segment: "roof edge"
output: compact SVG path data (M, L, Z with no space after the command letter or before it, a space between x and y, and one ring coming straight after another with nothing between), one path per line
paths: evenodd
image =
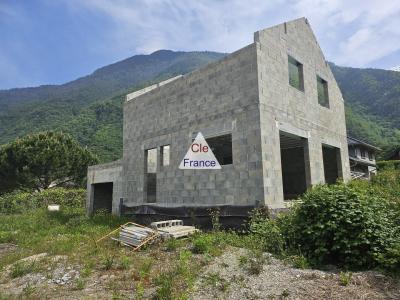
M165 85L182 77L183 75L180 74L180 75L173 77L169 78L165 80L152 85L151 85L139 90L126 95L126 102L127 102L155 89L161 86Z

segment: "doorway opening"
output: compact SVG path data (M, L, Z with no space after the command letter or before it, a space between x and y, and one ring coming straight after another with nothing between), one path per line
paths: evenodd
M308 142L305 138L284 132L280 132L281 167L282 172L282 176L284 199L287 200L295 199L306 191L310 181L309 176L310 172L308 146Z
M112 211L112 204L113 188L113 184L112 182L109 182L105 183L100 183L94 184L92 185L93 193L93 212L95 212L101 210L111 213Z
M340 149L332 146L322 144L322 148L323 160L325 179L325 183L330 184L335 184L338 179L338 178L342 177L341 166L341 160Z

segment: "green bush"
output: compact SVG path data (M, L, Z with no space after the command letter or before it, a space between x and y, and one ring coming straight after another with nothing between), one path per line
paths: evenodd
M312 261L316 263L326 263L342 265L348 267L364 267L369 268L380 266L390 267L400 263L400 256L396 256L395 245L400 240L399 229L394 220L395 212L391 209L390 202L383 198L374 196L370 191L359 190L353 186L341 184L326 186L318 186L309 191L302 197L303 203L293 209L293 211L282 219L280 224L288 246L292 248L299 248ZM391 256L389 261L389 253Z
M280 229L275 221L270 219L269 217L263 210L255 209L251 214L249 227L250 231L258 241L259 246L262 250L270 252L276 254L281 254L284 250L284 239Z
M400 168L400 160L390 160L386 161L379 161L376 163L377 165L378 170L380 170L397 169L399 170Z
M48 189L41 192L26 192L16 191L6 194L0 196L0 214L13 214L26 212L37 208L46 207L50 204L58 204L65 207L84 207L86 196L86 191L82 189L53 188L55 189Z
M202 254L208 252L211 247L212 247L213 243L213 241L206 235L201 235L193 240L193 243L192 252L196 254Z

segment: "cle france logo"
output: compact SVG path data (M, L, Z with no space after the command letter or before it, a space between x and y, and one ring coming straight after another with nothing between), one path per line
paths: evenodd
M199 132L194 140L191 145L185 156L179 165L179 169L222 169L218 161L215 157L211 149L208 144L203 135Z

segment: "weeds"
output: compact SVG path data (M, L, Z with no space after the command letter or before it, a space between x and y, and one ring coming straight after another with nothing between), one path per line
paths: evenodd
M288 289L284 289L282 292L281 296L283 297L281 298L285 298L289 297L290 294Z
M339 281L342 286L347 286L351 283L352 277L352 272L340 272L339 277Z
M85 286L86 283L84 279L80 278L79 278L75 280L75 289L78 290L83 290Z
M172 252L172 251L176 251L177 247L178 249L179 244L178 240L174 238L169 238L165 243L166 250Z
M216 209L209 209L209 213L211 218L212 228L214 232L217 232L221 230L221 226L219 218L220 218L220 211L217 207Z
M94 266L94 263L91 261L89 261L85 263L83 268L81 272L82 277L86 278L87 277L91 274Z
M143 261L139 269L139 277L142 279L149 277L150 272L153 262L154 261L150 258L148 258Z
M143 284L140 280L138 283L137 281L135 292L135 296L137 296L134 298L140 300L144 299L144 290L145 292Z
M120 257L120 263L119 261L120 269L126 270L129 269L130 265L131 265L131 261L130 257L129 257L125 255L124 255Z
M248 256L240 256L239 259L239 266L246 268L249 274L252 275L258 275L262 272L264 263L266 262L266 258L261 250L251 250Z
M104 271L105 270L109 270L113 267L115 256L115 254L111 254L113 255L106 255L103 259L102 263Z
M223 278L221 277L219 273L211 273L204 276L204 282L208 285L215 287L219 290L223 292L227 291L229 287L229 282L228 282Z
M208 234L197 234L192 237L192 252L196 254L205 254L205 253L209 254L213 256L219 256L222 252L222 248L225 246L221 238L223 237L221 233L220 231L220 233Z
M239 266L243 267L244 266L248 264L249 260L248 256L243 256L243 255L239 257Z
M32 273L38 270L38 267L35 261L29 263L27 262L18 262L14 263L11 269L10 276L12 278L13 278L21 277L27 274Z
M157 278L155 282L158 287L156 291L156 296L155 298L160 300L169 299L173 299L172 294L173 296L173 274L169 273L163 273Z
M179 254L177 262L173 268L169 271L161 273L155 280L155 283L157 287L155 299L186 299L186 294L194 284L195 277L197 273L198 269L195 265L196 261L192 260L192 253L186 250L182 250Z
M295 267L295 268L302 269L306 269L310 267L310 266L307 259L302 255L293 255L285 258L285 261L289 263Z
M27 283L25 287L23 289L23 294L28 297L30 297L36 290L36 288L29 283Z

